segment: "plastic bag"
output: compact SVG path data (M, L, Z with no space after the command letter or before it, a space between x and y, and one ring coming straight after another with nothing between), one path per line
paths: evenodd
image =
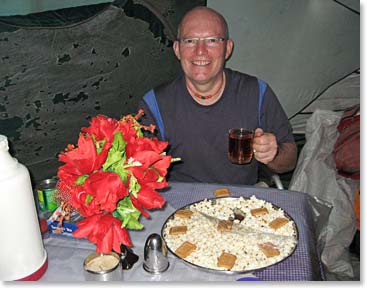
M333 208L327 221L316 223L320 245L322 261L327 271L327 276L328 280L355 280L360 277L353 269L348 248L353 239L356 229L356 222L353 204L356 190L360 182L355 180L342 177L337 172L333 154L334 145L338 136L337 126L341 118L342 113L322 110L316 110L309 119L306 126L306 142L299 156L297 166L294 172L289 186L289 190L301 191L331 204Z

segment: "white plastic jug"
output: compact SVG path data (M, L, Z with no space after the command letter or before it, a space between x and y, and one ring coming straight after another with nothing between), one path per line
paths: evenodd
M38 219L30 177L27 168L10 155L7 138L6 136L0 134L0 227L1 231L0 236L0 280L4 281L15 280L37 280L43 275L47 268L47 254L43 244Z

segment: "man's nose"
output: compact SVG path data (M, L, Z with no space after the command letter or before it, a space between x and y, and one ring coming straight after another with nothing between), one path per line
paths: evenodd
M199 39L196 46L196 52L198 55L202 55L202 54L206 53L207 49L206 43L205 40Z

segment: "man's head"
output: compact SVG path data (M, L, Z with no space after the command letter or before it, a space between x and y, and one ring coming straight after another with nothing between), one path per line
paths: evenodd
M183 18L179 26L178 33L178 39L174 43L174 51L177 57L181 61L181 65L188 81L195 85L204 85L213 83L222 77L222 73L225 62L229 57L233 49L233 44L232 40L228 38L228 27L224 17L214 10L207 7L200 6L189 11Z

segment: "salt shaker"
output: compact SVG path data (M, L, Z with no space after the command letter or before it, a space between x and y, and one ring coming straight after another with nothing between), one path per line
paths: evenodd
M162 238L158 234L154 233L149 236L146 241L144 249L144 259L143 268L148 272L154 274L159 274L167 270L169 266L169 263L167 255L167 248L165 243Z

